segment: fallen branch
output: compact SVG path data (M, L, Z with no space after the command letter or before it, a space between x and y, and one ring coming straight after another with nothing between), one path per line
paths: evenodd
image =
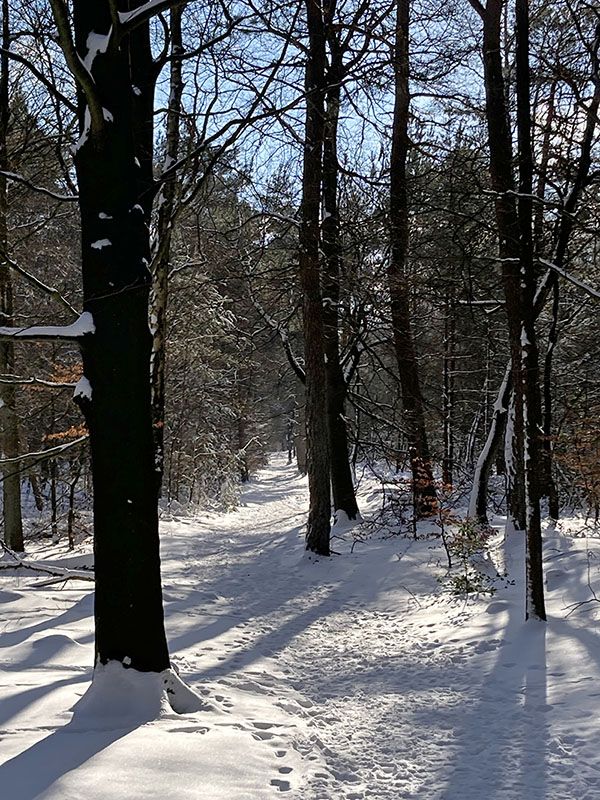
M18 560L16 562L5 564L0 564L0 570L8 570L23 569L38 573L46 574L58 579L51 582L53 583L72 579L88 581L94 581L94 574L93 570L73 570L57 567L45 567ZM38 585L48 585L48 581Z
M72 579L88 581L94 581L94 573L93 569L87 569L75 570L58 567L51 567L33 564L22 560L13 550L0 540L0 546L5 553L12 559L12 562L6 563L0 563L0 570L8 570L23 569L35 572L49 575L57 579L39 584L40 586Z

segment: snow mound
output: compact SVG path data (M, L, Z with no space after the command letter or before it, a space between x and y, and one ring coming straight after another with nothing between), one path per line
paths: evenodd
M80 730L96 730L128 728L156 719L171 711L165 689L165 673L144 673L124 667L120 662L111 661L106 664L99 664L95 667L93 680L87 691L73 708L74 715L71 727Z

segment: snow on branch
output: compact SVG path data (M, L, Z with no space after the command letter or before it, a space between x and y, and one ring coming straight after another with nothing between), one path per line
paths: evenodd
M95 129L102 130L104 123L104 118L101 104L93 77L86 67L77 50L71 31L70 12L65 0L49 0L58 34L58 42L64 54L67 65L86 98L92 123Z
M28 378L9 375L2 375L0 378L0 385L6 384L9 385L34 385L47 388L66 389L74 389L76 385L75 383L48 381L50 380L40 379L33 376Z
M86 434L70 442L35 452L31 452L15 457L0 459L0 466L20 463L32 461L35 463L60 454L86 441L90 437Z
M0 340L17 339L28 341L57 340L75 341L95 332L95 328L92 316L90 312L83 312L75 322L69 325L63 326L31 326L23 328L0 327Z
M18 173L4 170L0 170L0 174L12 181L23 185L35 192L43 194L53 199L64 202L74 202L79 199L77 195L62 195L44 187L37 186L24 176Z
M77 106L64 94L60 91L54 83L50 80L28 59L21 54L12 49L7 49L0 46L0 54L12 60L25 66L32 75L38 79L50 94L61 102L73 113L77 114Z
M568 281L579 288L592 297L596 299L600 299L600 290L595 289L560 266L544 259L540 259L540 263L548 269L555 272L560 275Z
M5 255L4 260L10 267L14 271L26 280L32 285L41 290L52 297L71 313L74 317L78 317L79 313L56 288L46 284L34 275L26 270L12 259Z
M147 21L152 17L157 15L173 7L187 4L190 0L150 0L133 10L128 12L121 12L118 14L121 25L126 29L131 29Z

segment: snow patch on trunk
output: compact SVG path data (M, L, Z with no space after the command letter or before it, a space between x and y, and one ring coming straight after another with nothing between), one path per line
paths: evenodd
M76 398L82 398L91 401L92 397L92 388L90 382L86 376L82 376L77 383L75 387L73 397Z

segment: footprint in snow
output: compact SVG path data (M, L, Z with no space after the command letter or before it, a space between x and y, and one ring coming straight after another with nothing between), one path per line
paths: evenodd
M275 787L281 792L286 792L291 790L291 785L289 781L278 779L271 779L270 784Z

